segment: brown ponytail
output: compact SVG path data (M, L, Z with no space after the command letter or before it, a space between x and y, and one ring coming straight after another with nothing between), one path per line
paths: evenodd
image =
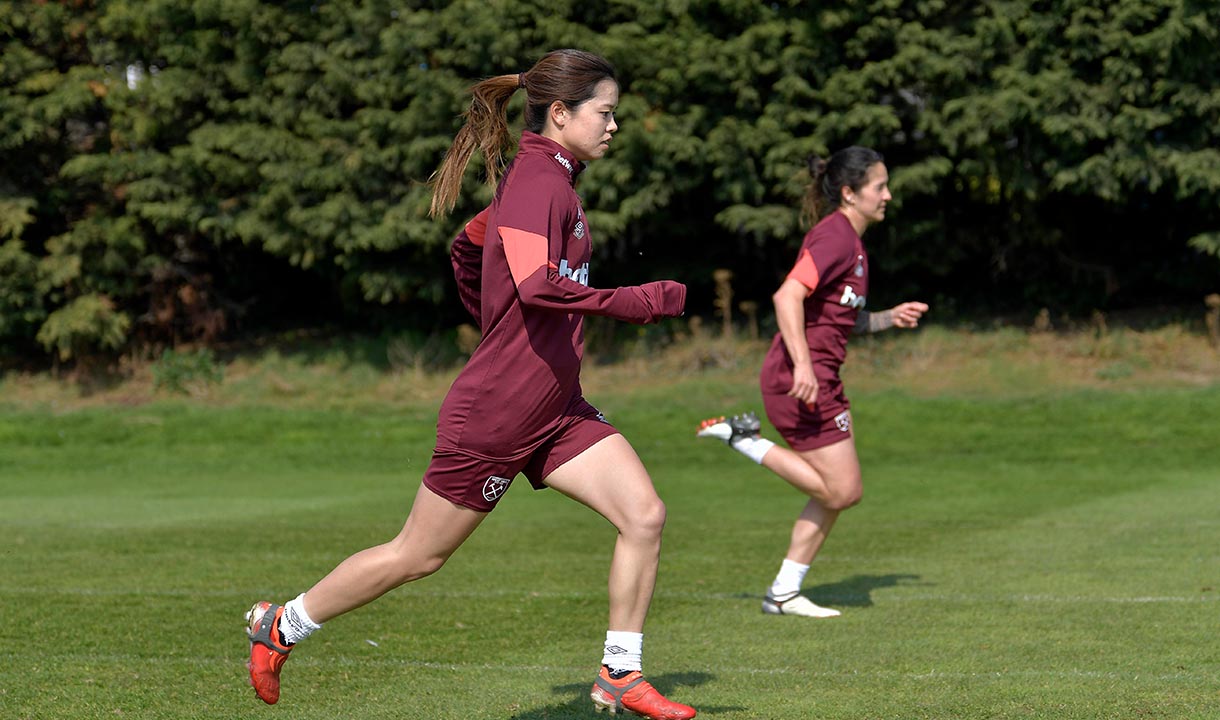
M549 52L527 72L496 76L479 82L471 88L472 100L469 109L463 115L464 123L431 180L434 184L430 216L446 215L453 208L460 193L463 175L477 146L485 158L488 185L497 185L505 165L504 152L512 140L508 129L507 106L518 87L526 90L525 124L527 129L536 133L543 132L550 106L557 101L572 109L594 96L598 83L605 79L616 80L614 67L597 55L572 49Z
M525 74L511 74L493 77L480 82L471 87L472 98L470 106L463 114L463 124L433 177L434 190L429 214L433 217L446 214L452 210L460 193L463 176L476 147L482 152L485 161L488 184L495 186L504 167L504 150L511 142L507 118L507 106L512 96L521 85Z

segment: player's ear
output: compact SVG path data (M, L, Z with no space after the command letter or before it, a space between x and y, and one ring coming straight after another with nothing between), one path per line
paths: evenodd
M559 100L554 100L548 108L548 117L551 122L557 129L562 130L569 116L569 110L565 104Z

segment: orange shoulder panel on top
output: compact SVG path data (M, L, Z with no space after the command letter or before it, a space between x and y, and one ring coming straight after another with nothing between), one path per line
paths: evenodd
M468 237L473 244L480 247L484 245L487 218L490 208L485 208L467 223L465 227L465 231Z
M818 269L808 249L802 249L794 266L787 277L796 280L807 287L810 294L817 288L820 277Z
M509 227L499 226L498 230L503 242L505 253L514 284L518 286L539 268L546 266L548 259L548 250L549 244L547 238L538 234Z

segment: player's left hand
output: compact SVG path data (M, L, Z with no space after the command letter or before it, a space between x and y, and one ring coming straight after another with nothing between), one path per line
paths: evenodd
M914 301L902 303L893 307L890 311L892 320L895 327L909 329L917 327L919 321L923 314L929 310L929 306L925 303Z

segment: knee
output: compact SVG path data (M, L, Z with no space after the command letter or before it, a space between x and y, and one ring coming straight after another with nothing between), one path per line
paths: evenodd
M411 575L408 579L414 580L429 576L441 569L448 559L447 557L426 557L414 564Z
M389 571L388 586L397 587L426 577L436 572L444 565L446 558L425 558L407 562L398 563Z
M440 570L448 559L448 555L421 554L408 543L391 543L388 547L391 553L387 560L386 572L390 575L390 583L397 586L426 577Z
M637 539L654 541L659 543L667 517L667 508L659 498L654 498L649 501L638 505L630 514L620 529L621 533Z
M844 489L832 494L826 506L828 510L841 511L850 508L860 503L862 499L862 486L858 483L850 487Z

